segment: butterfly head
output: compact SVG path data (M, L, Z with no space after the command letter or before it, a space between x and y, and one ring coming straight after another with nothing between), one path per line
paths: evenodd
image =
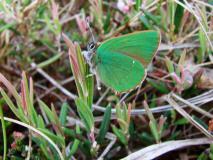
M95 52L96 46L95 42L90 42L87 46L87 50L90 52Z
M87 51L84 51L82 52L84 57L89 65L91 66L92 64L92 59L95 53L96 47L96 43L92 41L93 42L88 43L87 47Z

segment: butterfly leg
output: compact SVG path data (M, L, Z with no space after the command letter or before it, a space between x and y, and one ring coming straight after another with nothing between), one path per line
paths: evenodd
M96 72L95 76L96 76L97 85L97 89L100 90L101 90L101 85L100 80Z
M98 75L94 66L92 65L90 68L90 72L94 75L95 75L96 80L97 84L97 89L100 90L101 90L101 86L100 79Z
M87 51L83 51L83 54L86 60L86 61L90 68L90 73L91 71L92 75L95 75L97 83L97 86L98 90L101 90L101 87L100 78L99 78L95 68L95 66L92 62L92 53Z

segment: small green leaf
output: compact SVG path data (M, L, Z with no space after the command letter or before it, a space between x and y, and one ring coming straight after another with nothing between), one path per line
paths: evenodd
M122 112L120 104L119 104L117 105L116 106L116 117L120 119L122 119Z
M1 27L0 28L0 33L4 31L5 30L9 29L13 27L15 27L16 23L14 21L13 23L9 23L5 24Z
M35 143L36 144L39 146L42 151L42 152L45 156L47 160L48 158L48 160L53 158L51 154L49 154L50 152L48 145L48 143L42 138L33 136L32 139Z
M62 135L62 127L59 119L54 106L55 105L51 104L51 109L53 114L54 122L51 122L57 126L57 127L54 128L55 132L56 130L57 135L60 134L58 135Z
M2 95L5 101L12 111L16 116L18 118L22 121L26 123L28 123L29 122L25 116L22 108L20 107L21 108L16 108L12 101L9 97L2 88L0 91L1 91L1 95Z
M78 148L80 143L80 140L76 139L75 139L72 146L70 150L70 153L68 157L72 157L70 156L74 155ZM79 134L80 134L80 128L77 124L76 126L76 133Z
M128 142L125 136L120 129L119 130L116 126L112 125L112 129L115 134L121 142L125 145L129 144L128 143Z
M208 155L207 154L203 152L204 153L201 153L197 159L198 160L208 160Z
M178 4L176 8L175 15L174 23L175 25L175 33L178 33L180 28L181 23L184 13L184 8L180 5ZM183 0L181 0L179 1L183 3Z
M209 157L210 159L213 160L213 154L211 153L210 152Z
M206 42L207 44L206 39L204 32L203 33L202 29L199 30L199 35L200 47L198 51L198 56L197 54L198 62L201 63L202 63L204 59L206 50Z
M150 23L146 17L147 16L140 16L140 19L146 29L153 29L153 27Z
M54 116L51 110L50 109L43 101L39 100L38 99L39 104L42 108L46 114L48 118L51 122L55 123Z
M152 79L147 78L147 81L155 88L162 93L169 93L170 91L167 87L165 83L161 81L157 81Z
M69 107L68 103L64 102L62 105L60 113L59 120L62 126L65 126L66 122L66 120L68 112Z
M169 72L170 73L174 73L175 72L174 68L173 63L167 56L166 59L166 65Z
M45 124L43 119L40 114L39 116L38 114L38 118L37 127L40 128L45 128Z
M126 104L123 104L122 114L123 116L122 118L126 123L128 119L128 112Z
M175 140L181 135L181 131L175 131L173 134L172 133L168 139L169 140Z
M93 76L88 76L87 78L86 76L87 89L88 91L87 102L90 108L92 107L93 101L93 96L94 92L93 94L94 90L94 80Z
M3 100L1 97L0 102L0 120L2 128L3 140L3 160L6 160L7 154L7 139L6 128L3 112L3 111L2 107L3 109L2 104Z
M73 138L77 137L76 136L75 130L74 132L72 129L71 129L63 127L62 129L65 135L67 135Z
M137 11L139 11L141 7L142 1L143 0L136 0L136 4L135 7Z
M112 109L111 105L108 105L104 114L103 120L101 124L101 125L97 139L97 140L99 144L102 143L108 130L110 122L111 116L111 107Z
M33 105L33 99L30 98L30 93L28 85L28 81L25 73L24 71L22 74L23 85L23 89L26 97L25 96L26 100L26 104L29 118L30 118L30 120L34 125L35 127L37 124L37 118L38 116Z
M157 98L156 94L153 94L151 102L149 106L151 108L155 108L157 106L156 102L156 98Z
M146 132L142 132L142 134L139 134L139 137L142 142L143 143L147 145L149 145L153 143L154 141L154 139L152 135Z
M61 58L62 54L60 53L56 53L55 55L50 58L49 58L45 61L42 62L37 65L37 67L42 68L46 67L47 66L48 66L56 61Z
M91 132L91 130L94 126L94 118L92 112L90 108L87 104L85 104L83 100L79 98L78 97L75 101L75 103L76 103L79 115L83 121L88 132Z
M175 11L176 7L175 9L176 5L175 7L176 3L172 0L168 0L167 5L168 3L168 13L169 15L168 16L170 20L170 32L173 33L174 29L174 25Z
M207 130L208 130L208 125L201 119L194 115L192 115L192 118L201 125Z
M149 124L151 131L151 132L154 137L157 143L158 142L159 142L160 139L157 127L157 124L151 121L150 120Z
M161 23L161 19L160 21L159 17L155 16L149 12L143 9L142 10L144 14L147 18L148 19L152 21L153 23L161 28L166 32L167 32L167 28L163 25Z
M53 141L61 146L64 146L65 144L64 137L60 136L61 135L56 135L48 130L43 128L38 128L38 130L39 130L45 134L50 138L52 139L50 140L54 140Z
M189 123L187 119L185 118L181 118L179 119L173 123L175 124L173 125L184 125Z
M109 32L110 28L110 26L111 20L110 22L111 18L111 13L110 6L108 9L104 23L103 30L104 28L104 32L105 34Z

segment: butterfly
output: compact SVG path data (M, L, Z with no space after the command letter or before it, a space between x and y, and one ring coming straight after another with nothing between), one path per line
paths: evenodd
M119 93L128 91L135 88L141 84L144 80L147 74L147 67L152 61L158 49L160 42L160 33L156 31L149 30L147 31L141 31L135 32L117 37L111 38L105 41L99 45L96 50L96 43L94 42L89 43L87 47L87 51L82 53L90 67L91 72L96 75L97 82L101 81L104 85L110 88Z

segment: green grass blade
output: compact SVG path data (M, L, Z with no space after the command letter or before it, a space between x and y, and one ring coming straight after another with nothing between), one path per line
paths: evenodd
M27 108L28 114L28 116L30 117L30 121L34 124L35 127L37 124L37 118L38 116L33 105L33 102L31 98L30 97L30 92L29 90L27 78L25 72L22 73L23 85L24 88L22 89L25 91L23 91L25 95Z
M0 117L2 126L3 140L3 160L6 160L7 152L7 141L6 128L4 118L2 107L2 103L3 99L0 99Z
M152 121L150 121L149 124L151 132L154 137L157 143L158 142L160 141L160 138L157 127L157 123L156 123Z
M112 129L115 134L121 142L125 145L129 144L128 143L127 140L125 136L122 132L122 131L117 128L116 126L112 125Z
M173 33L174 29L174 25L175 11L176 7L175 9L175 2L172 0L168 0L168 10L170 22L170 32ZM172 37L172 34L171 35Z
M146 16L141 16L140 19L146 29L153 29L153 27L148 20Z
M15 28L16 23L12 22L14 23L9 23L4 25L1 27L0 28L0 33L4 31L5 30L12 28L14 26Z
M75 101L75 103L76 103L79 115L83 121L85 125L88 132L91 132L91 130L94 126L94 118L91 110L89 106L85 104L83 100L79 98L78 97Z
M64 137L60 136L61 135L56 135L48 130L46 129L40 128L36 128L45 134L52 140L57 144L61 146L62 146L66 145L64 143Z
M101 124L101 125L97 139L97 140L99 144L102 143L108 130L110 122L111 116L111 108L112 108L110 104L109 107L108 105L104 114L103 120Z
M198 63L202 63L204 59L206 50L206 42L207 44L206 39L204 32L203 32L201 28L199 31L199 36L200 48L199 48L197 57L198 59Z
M160 81L158 81L151 79L147 78L147 81L156 89L160 92L163 93L169 93L170 91L164 82Z
M18 93L13 85L0 73L0 80L5 86L8 90L14 97L16 100L16 102L18 106L22 106L21 99L20 95Z
M170 73L176 72L174 70L173 62L167 57L166 57L165 61L166 59L166 65L169 72Z
M69 160L71 156L74 155L78 148L80 143L80 140L76 139L75 139L72 146L70 150L70 154L69 154L68 158ZM76 129L76 133L79 134L80 134L80 128L77 124Z
M162 24L161 23L161 22L157 17L153 15L149 12L145 10L142 9L143 12L147 18L148 19L152 21L153 21L153 23L161 28L166 32L167 32L167 28Z
M175 11L175 15L174 22L175 28L174 32L177 34L179 31L181 23L184 13L184 8L178 4ZM183 0L180 0L180 2L183 2Z
M38 128L45 128L45 124L43 119L39 114L38 116L38 120L37 124Z
M43 101L39 100L38 99L39 104L42 108L42 110L43 108L45 112L48 117L48 119L52 122L54 122L54 116L51 110L50 109Z
M54 122L51 122L57 126L53 129L56 131L57 135L62 135L63 133L61 124L57 114L55 108L53 104L51 104L51 109L53 114Z
M20 109L21 107L18 109L16 108L12 101L9 97L4 90L1 89L0 91L2 96L3 96L4 99L7 104L10 108L17 118L18 118L23 122L28 123L29 121L25 116L23 112L24 111Z
M61 58L62 54L63 53L57 53L57 54L45 61L38 64L37 67L42 68L46 67L47 66L48 66L56 61Z
M93 96L94 92L93 94L94 90L94 80L93 76L90 76L86 77L87 88L88 92L87 102L89 107L91 108L93 103Z
M136 4L135 7L137 11L139 11L141 7L142 1L143 0L136 0Z
M59 117L59 120L62 126L65 126L66 122L67 114L68 116L69 106L67 102L64 102L62 105Z

